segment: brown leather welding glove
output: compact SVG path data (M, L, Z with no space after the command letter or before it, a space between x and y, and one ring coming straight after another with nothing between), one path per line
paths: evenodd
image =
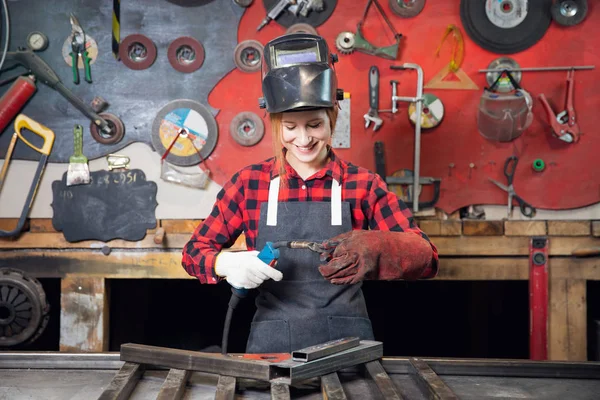
M324 277L334 284L354 284L364 280L415 280L421 278L431 278L437 274L437 261L434 256L434 249L430 243L418 234L406 232L397 232L374 230L354 230L335 237L323 243L324 248L333 249L330 261L320 266L319 270Z

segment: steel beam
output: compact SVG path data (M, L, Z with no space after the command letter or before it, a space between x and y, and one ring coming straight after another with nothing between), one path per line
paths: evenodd
M398 391L394 384L385 370L381 364L379 360L371 361L372 362L365 363L365 368L368 374L371 378L376 384L384 398L391 400L403 400L403 398Z
M600 379L600 362L576 362L516 360L480 359L450 359L422 358L437 375L468 376L528 377L543 378L580 379ZM408 374L414 372L408 358L396 357L382 358L382 365L389 374Z
M185 388L190 374L190 371L183 370L179 369L171 369L168 374L161 388L156 400L178 400L182 398L185 392Z
M126 362L119 371L113 378L109 385L100 396L97 400L124 400L128 399L132 391L133 391L144 371L143 365Z
M306 362L311 361L349 349L358 346L360 342L359 337L350 337L336 340L313 346L292 352L292 360L295 361Z
M236 378L231 376L220 375L219 378L215 395L215 400L234 400L235 396L236 384Z
M288 384L277 382L275 382L271 384L271 399L274 400L291 400L289 386Z
M429 399L436 400L458 400L458 397L454 393L433 370L429 367L427 363L420 359L414 358L410 358L409 361L413 368L417 379L417 383L421 390L429 394Z
M123 366L124 362L120 360L119 353L63 353L41 352L0 352L0 369L85 369L119 370Z
M347 398L342 385L336 372L331 373L321 377L321 388L323 396L323 399L332 400L346 400Z
M247 378L267 381L271 379L271 363L266 361L242 359L241 357L233 355L223 355L215 353L207 353L160 347L135 344L123 344L121 347L121 360L130 362L188 370L193 371L197 371L234 376L240 378Z
M359 346L309 362L297 362L290 359L276 364L272 364L272 378L290 384L298 383L303 380L322 376L334 372L381 358L383 354L383 345L381 342L362 340Z

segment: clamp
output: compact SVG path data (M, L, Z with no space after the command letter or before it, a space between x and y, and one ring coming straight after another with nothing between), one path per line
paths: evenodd
M573 143L579 141L580 131L576 118L576 115L573 103L574 79L574 69L572 69L567 72L567 88L566 95L565 110L557 114L555 114L543 93L538 96L545 109L554 135L560 139L568 143Z

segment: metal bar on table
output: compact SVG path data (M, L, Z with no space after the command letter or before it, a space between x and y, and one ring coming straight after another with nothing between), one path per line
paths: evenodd
M348 337L335 340L321 344L309 347L292 352L292 360L306 362L311 361L351 348L358 346L360 342L359 337Z
M331 400L346 400L347 398L342 385L336 372L332 372L321 377L321 389L324 399Z
M132 391L133 391L144 371L143 365L134 363L126 362L115 376L108 386L97 400L123 400L128 399Z
M546 361L518 360L451 359L422 358L438 375L463 376L515 377L550 378L573 379L600 379L600 362ZM382 365L389 374L410 374L413 370L408 358L396 357L382 358Z
M595 65L590 65L586 66L567 66L545 67L540 67L518 68L507 68L485 69L480 69L479 71L480 73L495 72L501 72L505 70L511 72L532 72L555 71L578 70L590 70L595 69Z
M381 358L383 354L383 345L381 342L361 340L359 346L331 355L309 362L298 362L291 359L271 365L271 375L273 379L278 379L278 381L290 384L296 383L306 379L317 377L346 368L361 364Z
M402 400L403 398L398 391L394 384L385 370L381 364L379 360L372 361L364 364L368 374L371 378L375 382L381 393L385 399L398 400Z
M291 400L289 386L288 384L277 382L275 382L271 384L271 399L274 400Z
M0 369L83 369L112 370L118 370L123 366L124 362L119 360L119 353L56 353L34 352L20 353L22 352L0 352Z
M221 374L243 378L247 378L267 381L271 379L271 363L266 361L258 360L243 359L235 355L223 355L216 353L207 353L136 344L123 344L121 347L121 360L126 361L144 364L195 371L207 372L217 374Z
M236 382L236 378L231 376L220 375L219 378L217 387L215 395L215 400L234 400L235 396Z
M190 371L172 368L169 372L161 388L156 400L178 400L182 398L185 392L185 388L190 374Z
M425 392L429 393L429 398L437 400L457 400L458 398L436 373L431 369L427 363L422 360L415 358L410 358L409 360L416 373L418 386Z

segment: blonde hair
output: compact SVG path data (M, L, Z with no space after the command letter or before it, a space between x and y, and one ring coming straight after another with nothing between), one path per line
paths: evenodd
M285 165L285 155L283 151L284 147L283 148L282 138L283 126L282 119L283 113L270 113L269 117L271 125L272 135L272 143L275 157L279 164L279 176L282 178L281 181L285 186L287 183ZM337 122L337 117L339 110L337 104L334 107L326 108L325 111L328 117L331 131L332 136Z

